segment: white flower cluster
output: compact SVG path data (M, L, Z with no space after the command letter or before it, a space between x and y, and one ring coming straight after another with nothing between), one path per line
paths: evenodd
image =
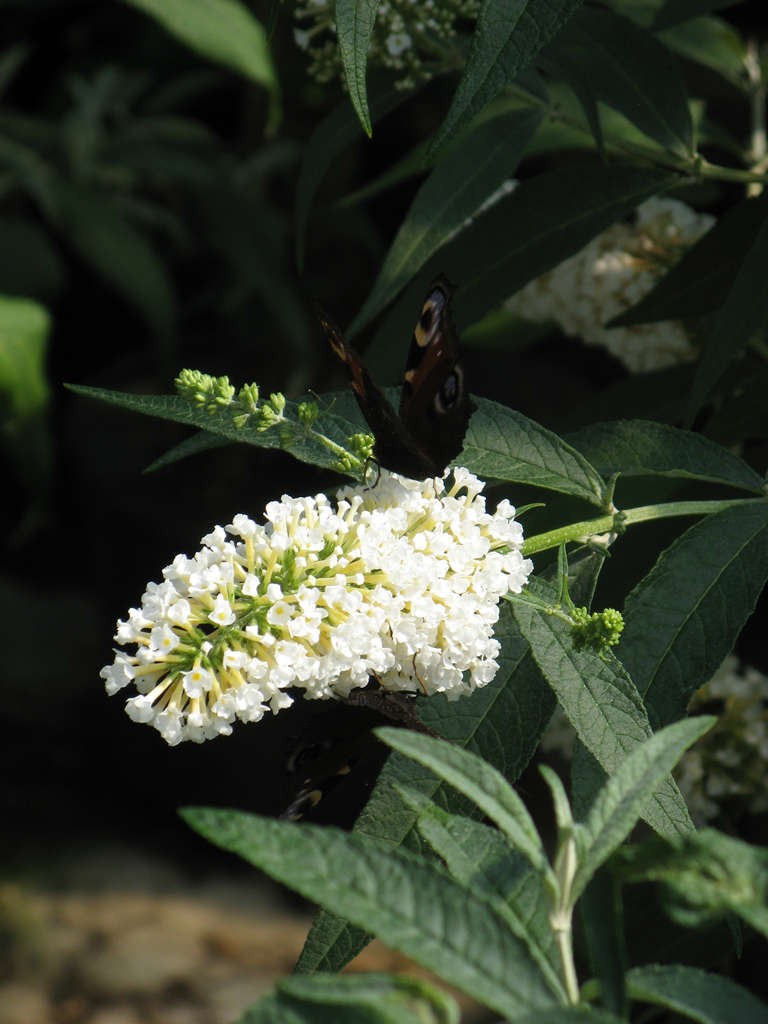
M325 495L295 499L287 496L267 506L264 526L241 514L201 539L203 546L192 558L180 554L163 571L163 583L149 583L140 603L117 626L116 641L134 648L133 653L116 650L114 661L100 672L110 696L132 683L139 693L126 703L130 718L153 725L170 745L230 733L235 719L258 722L267 711L275 713L293 703L288 690L295 687L314 700L346 695L374 679L385 689L457 697L489 682L497 672L499 644L493 636L501 595L522 589L533 565L521 556L522 530L512 506L504 499L493 514L486 512L481 482L466 470L454 469L449 489L440 477L417 483L382 470L376 487L351 486L341 490L334 505Z
M408 88L431 77L434 71L457 60L456 40L457 24L477 17L480 5L478 0L383 0L376 9L376 18L368 53L368 65L394 71L398 87ZM310 60L309 72L317 81L328 82L341 75L342 71L336 36L335 0L306 0L296 6L294 38L298 46L307 53Z
M707 684L694 695L690 708L693 713L714 713L713 706L719 717L717 724L689 750L679 764L676 774L678 783L687 800L694 821L701 825L714 820L733 819L741 814L760 815L768 812L768 677L731 655Z
M693 359L695 352L682 321L668 321L625 327L607 328L603 325L639 302L655 285L664 272L711 227L715 218L697 212L678 200L655 198L647 201L637 209L633 223L615 224L587 244L582 250L523 288L505 304L509 310L533 322L555 321L566 335L580 337L586 344L602 346L634 373L663 368Z

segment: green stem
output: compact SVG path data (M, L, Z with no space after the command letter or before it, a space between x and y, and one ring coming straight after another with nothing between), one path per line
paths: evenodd
M576 846L573 837L569 836L565 841L557 859L556 872L558 876L559 890L558 906L550 918L550 924L555 932L568 1001L572 1006L579 1003L580 993L573 952L573 915L572 886L577 866Z
M639 507L602 516L589 520L574 523L528 538L523 544L522 553L527 556L571 542L583 542L606 533L619 532L628 526L653 520L680 516L712 514L751 500L763 501L765 499L735 499L671 502Z
M745 170L713 164L702 158L695 171L696 175L705 179L711 179L742 184L748 184L754 182L764 184L768 181L768 177L764 171Z
M750 169L727 167L709 162L698 154L687 157L681 157L651 145L645 146L640 143L606 139L605 146L608 151L646 160L654 166L678 172L691 179L711 179L760 187L768 184L768 169L765 158L755 161ZM518 87L510 91L524 96L527 102L541 107L553 121L558 121L583 135L586 141L592 139L592 132L580 121L535 95ZM764 93L760 100L764 101Z

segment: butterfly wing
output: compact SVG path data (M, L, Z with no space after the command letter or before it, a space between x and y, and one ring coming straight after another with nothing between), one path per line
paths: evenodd
M374 455L378 463L389 470L416 479L423 479L435 473L434 465L428 454L420 451L397 413L383 392L373 380L368 371L354 350L347 344L337 326L321 313L321 324L336 356L346 365L355 397L375 439Z
M321 322L336 355L346 365L358 403L375 437L374 454L380 465L394 472L416 479L441 475L448 464L460 453L470 416L475 408L464 388L463 374L459 356L458 337L450 315L449 305L452 288L442 275L433 283L425 300L413 335L406 368L398 415L355 352L346 342L337 327L326 317L321 315Z
M465 388L457 332L451 316L450 301L453 289L445 277L441 275L433 283L426 297L411 340L400 404L400 417L416 447L429 453L438 474L461 453L470 417L475 408Z

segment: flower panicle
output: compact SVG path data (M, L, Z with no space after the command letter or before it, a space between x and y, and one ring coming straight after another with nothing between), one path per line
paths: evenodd
M533 322L555 322L566 335L581 338L585 344L603 347L632 372L645 372L672 366L695 359L696 350L689 336L688 324L679 319L612 327L605 325L634 306L652 290L660 278L715 223L712 215L699 213L681 201L665 198L651 198L636 209L633 223L616 223L591 240L584 248L526 286L506 302L507 309Z
M335 502L322 495L269 502L263 524L241 514L206 535L194 556L178 555L163 571L163 581L148 584L139 606L117 623L115 658L101 672L108 694L134 688L125 710L135 720L153 725L170 744L230 734L234 720L255 721L290 706L297 691L311 699L341 698L375 678L384 689L426 694L443 693L451 700L488 683L497 672L499 645L493 635L501 595L522 589L533 566L521 555L522 531L513 506L503 500L492 514L486 511L481 482L466 470L454 469L450 484L439 478L416 482L382 470L376 487L351 486L341 490Z

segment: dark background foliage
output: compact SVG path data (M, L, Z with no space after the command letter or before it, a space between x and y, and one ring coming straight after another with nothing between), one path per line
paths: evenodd
M230 739L170 750L155 732L130 723L119 698L106 699L97 671L109 660L113 625L178 551L193 552L201 535L241 511L257 516L267 500L283 493L313 493L335 483L329 475L279 454L237 446L210 451L152 474L142 472L187 431L87 401L64 390L65 381L143 393L166 393L177 370L187 365L297 397L343 383L312 313L316 299L344 324L359 309L420 179L411 179L365 203L338 205L339 199L364 184L438 127L450 98L452 83L434 82L344 153L324 181L310 222L304 273L294 263L294 196L303 147L317 122L343 98L338 87L321 88L306 77L303 55L293 45L289 12L278 5L250 6L272 28L271 45L283 91L283 121L267 133L266 92L194 55L142 14L118 3L29 0L0 4L1 57L16 71L3 76L0 116L0 294L33 298L49 309L52 325L44 369L51 393L45 410L5 435L2 449L4 562L0 584L3 628L3 770L0 779L0 809L11 840L2 867L55 873L57 857L118 837L196 864L215 856L174 817L178 804L224 804L272 814L289 804L302 772L288 773L290 755L328 736L365 731L371 717L350 709L305 706L254 727L238 727ZM673 374L653 382L632 380L608 355L544 330L535 335L511 335L492 347L468 344L467 369L473 391L509 404L556 430L622 414L647 415L664 386L678 388ZM646 527L611 561L602 584L602 603L624 594L681 526L676 522ZM347 823L369 782L377 754L370 751L370 770L325 814ZM757 612L742 641L744 655L767 670ZM689 197L717 211L730 203L727 186L714 194L703 186ZM737 5L731 20L745 28L759 25L760 3ZM391 338L389 380L397 381L408 338ZM566 499L555 499L544 515L562 523L570 513ZM765 464L765 439L755 435L747 446L755 465ZM708 493L672 482L656 499ZM623 491L625 505L643 503L643 481ZM523 178L557 158L540 155L520 170ZM718 85L713 102L727 108L732 98ZM537 498L521 491L518 504Z

